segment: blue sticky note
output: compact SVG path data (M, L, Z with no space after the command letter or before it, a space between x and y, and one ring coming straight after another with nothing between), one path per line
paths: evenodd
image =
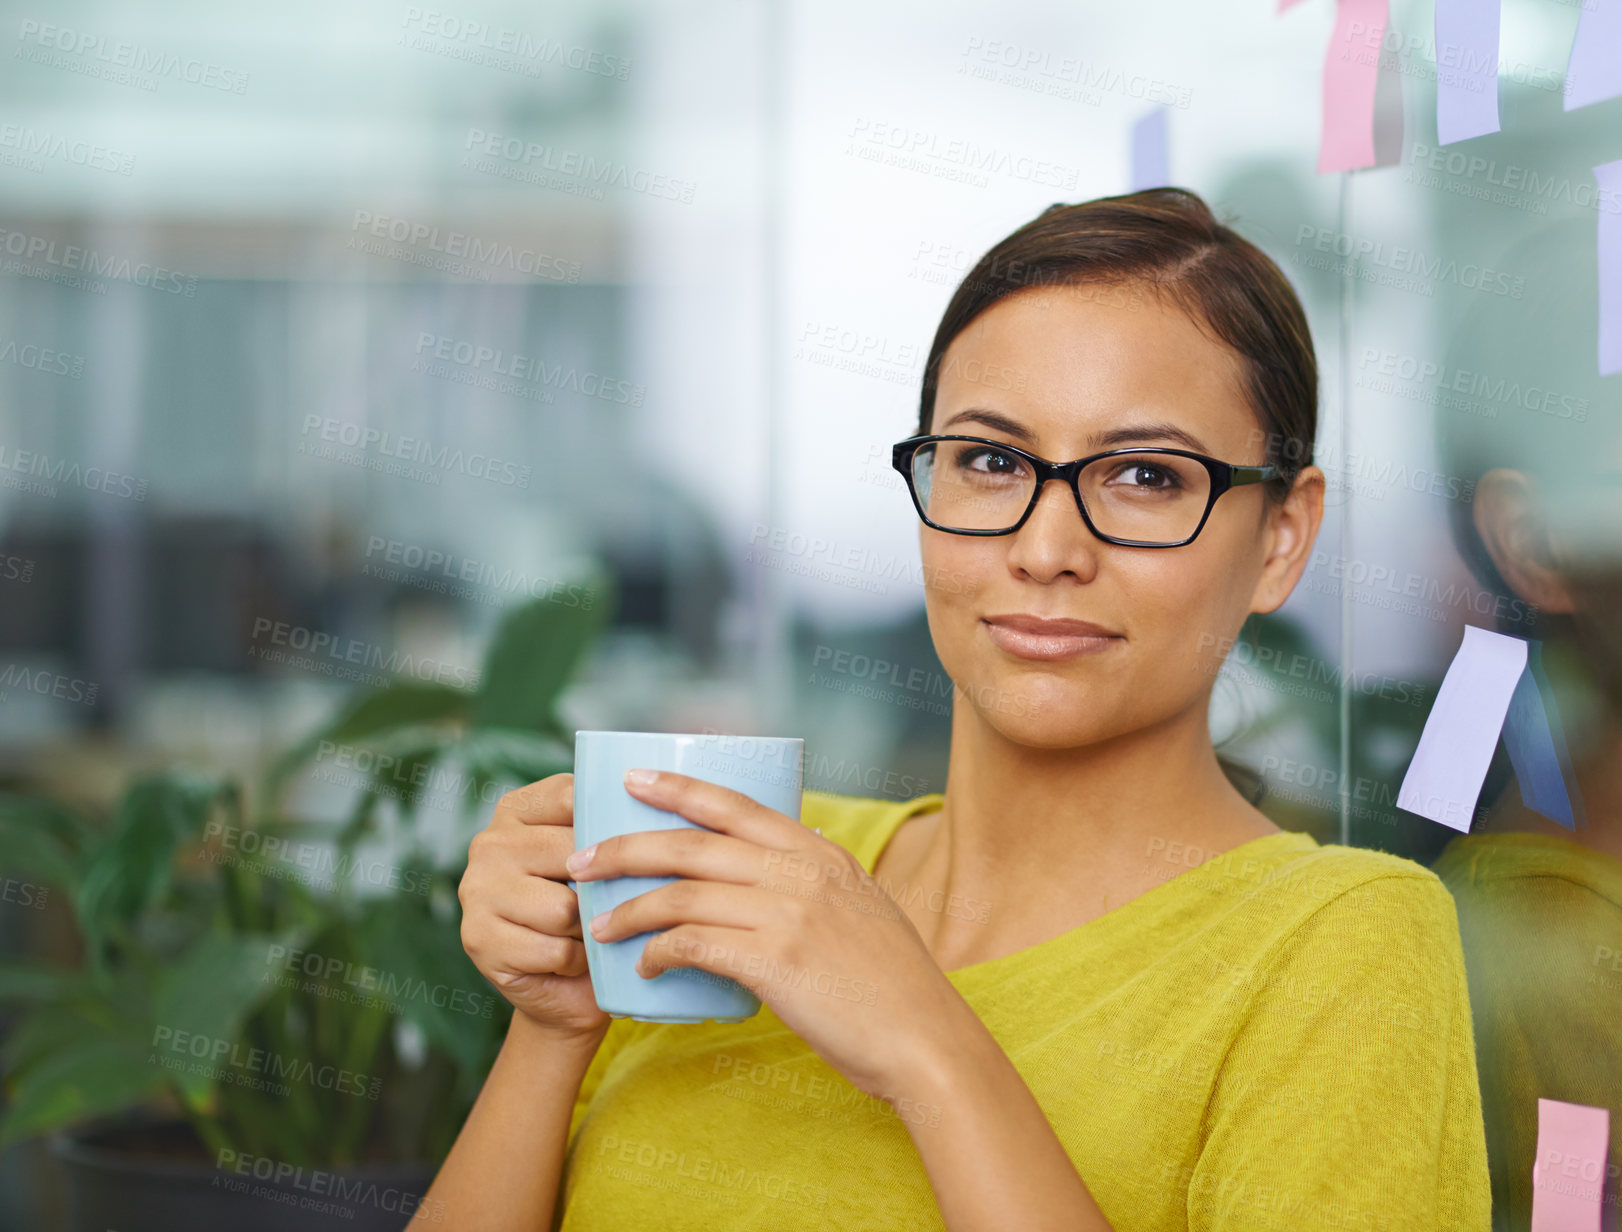
M1131 191L1170 185L1168 141L1168 109L1161 105L1140 118L1133 126L1131 144Z
M1541 642L1528 640L1528 662L1511 699L1502 735L1519 784L1522 801L1528 808L1575 831L1581 811L1580 799L1552 692L1541 664Z

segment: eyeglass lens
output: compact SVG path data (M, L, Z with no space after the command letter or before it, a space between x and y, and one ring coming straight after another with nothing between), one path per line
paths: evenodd
M1209 470L1198 460L1153 449L1107 456L1085 466L1077 479L1082 498L1098 532L1115 538L1174 543L1192 536L1205 512L1211 487ZM1021 456L980 442L943 440L918 447L912 458L912 479L920 501L931 521L949 529L995 531L1009 529L1019 522L1030 503L1037 478L1029 462Z

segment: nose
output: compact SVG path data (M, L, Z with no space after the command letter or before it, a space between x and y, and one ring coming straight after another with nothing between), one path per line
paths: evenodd
M1028 519L1012 536L1008 556L1009 565L1039 581L1050 581L1067 571L1082 581L1090 581L1096 574L1103 542L1094 535L1082 517L1075 494L1068 484L1058 478L1050 478L1043 485Z

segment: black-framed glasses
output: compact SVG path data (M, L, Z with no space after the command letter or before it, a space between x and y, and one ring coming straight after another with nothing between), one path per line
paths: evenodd
M1028 518L1046 481L1055 478L1070 485L1084 522L1095 536L1112 544L1140 547L1176 547L1192 542L1204 526L1217 498L1234 486L1268 481L1281 473L1275 465L1235 465L1183 449L1133 447L1111 450L1065 463L1053 463L1003 442L970 436L921 434L894 444L891 464L906 479L916 510L926 525L953 534L1001 536L1018 530Z

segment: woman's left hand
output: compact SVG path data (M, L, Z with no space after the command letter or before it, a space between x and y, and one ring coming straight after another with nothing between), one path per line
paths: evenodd
M637 832L609 838L569 858L570 875L579 881L634 875L681 877L628 900L586 924L599 941L610 942L652 931L636 970L647 979L675 966L702 969L743 984L834 1068L867 1094L886 1099L915 1087L933 1058L951 1056L949 1035L957 1027L983 1027L933 958L911 921L849 851L797 821L738 792L686 775L663 771L649 784L625 783L633 797L704 827Z

